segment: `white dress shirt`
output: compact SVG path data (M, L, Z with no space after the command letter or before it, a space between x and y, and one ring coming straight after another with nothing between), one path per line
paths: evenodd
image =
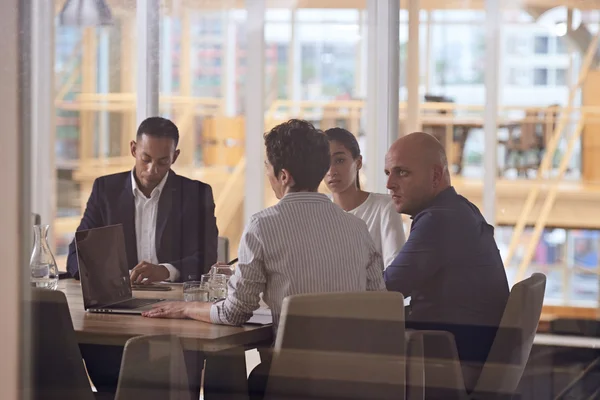
M367 199L360 205L354 209L348 212L362 219L366 224L378 250L382 255L384 263L384 269L391 264L398 254L406 241L403 222L401 216L395 209L390 195L386 194L370 193Z
M279 203L252 216L241 238L238 254L239 261L234 274L229 281L227 299L211 306L211 323L237 325L246 322L259 306L259 293L264 292L263 298L272 311L275 330L278 323L283 299L288 296L298 294L357 291L381 291L386 289L382 274L383 266L382 259L369 233L365 222L346 212L330 201L325 194L302 192L286 194Z
M169 279L172 283L177 280L179 276L179 272L173 265L166 263L158 264L158 260L156 250L156 230L159 200L169 174L168 172L155 189L153 189L149 198L146 197L138 187L134 174L135 169L132 169L131 176L132 187L135 205L135 226L137 246L138 263L143 261L164 266L169 272Z

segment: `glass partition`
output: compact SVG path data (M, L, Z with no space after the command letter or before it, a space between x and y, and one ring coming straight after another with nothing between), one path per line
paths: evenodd
M589 255L582 271L566 249L558 259L539 257L537 250L550 232L565 231L565 249L575 245L576 232L594 232L600 228L593 205L600 179L596 140L592 134L597 127L600 104L594 88L598 81L597 60L586 64L586 54L598 30L599 12L583 9L578 37L523 7L507 6L501 19L496 198L499 229L498 239L510 276L551 266L556 298L569 305L596 275L589 273L597 259ZM198 1L165 3L160 10L160 114L173 119L180 129L182 155L174 168L178 173L207 182L213 187L220 232L231 239L234 256L244 220L244 166L246 109L246 83L253 78L247 74L248 18L242 3ZM135 133L136 59L136 9L134 1L110 1L115 23L108 27L64 27L56 19L55 48L56 202L53 244L61 266L96 176L132 168L129 143ZM338 126L348 129L358 137L364 161L361 179L366 185L368 172L366 111L369 57L366 2L356 2L346 8L332 8L326 1L321 8L294 8L270 3L265 15L264 93L265 130L290 118L305 118L323 129ZM446 147L456 188L481 208L483 192L485 77L485 12L475 0L451 7L424 6L419 13L419 123L424 131L434 134ZM400 12L400 134L404 132L408 95L408 10L403 2ZM556 199L544 216L540 211L553 183L541 184L538 178L558 178ZM543 223L540 237L527 236L527 227ZM273 205L276 200L266 183L264 206ZM586 108L585 124L580 134L576 130ZM549 158L548 169L540 175L543 158ZM534 207L526 208L528 196L535 196ZM572 89L582 75L586 77L578 90ZM570 95L573 99L571 113L566 112ZM558 127L564 128L551 147ZM597 254L596 246L589 246L589 254Z
M94 181L99 176L132 168L133 164L129 149L129 142L135 135L135 116L136 10L134 2L122 0L111 2L113 21L111 26L86 27L61 25L59 18L55 17L55 97L54 101L56 138L54 146L57 173L56 202L56 218L52 231L59 270L64 270L69 244L78 225ZM57 2L57 10L61 10L63 2Z

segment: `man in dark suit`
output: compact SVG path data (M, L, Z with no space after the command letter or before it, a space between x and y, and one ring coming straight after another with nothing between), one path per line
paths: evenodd
M151 117L142 122L137 131L136 140L131 142L131 153L136 163L132 170L96 179L82 219L77 231L117 224L123 224L128 265L131 271L131 281L135 283L148 283L166 280L175 281L199 280L201 275L207 272L217 259L218 233L214 212L215 206L211 187L204 183L179 176L170 169L181 153L177 148L179 137L178 129L171 121L160 117ZM114 346L80 345L81 350L90 376L98 391L112 393L116 390L123 348ZM186 353L186 361L192 391L199 395L202 355L197 353ZM67 265L68 272L75 278L79 276L75 242L70 244Z
M458 194L452 186L444 147L432 136L421 131L402 137L393 144L386 157L385 167L388 177L387 188L391 191L396 211L411 216L412 222L408 239L393 262L385 270L384 276L388 290L398 291L411 298L410 309L406 316L408 328L427 330L431 329L449 331L454 334L459 355L463 364L475 365L474 372L465 377L467 388L473 384L477 377L479 368L486 359L507 303L509 291L505 269L494 238L494 228L488 224L476 206Z
M158 117L151 117L142 122L138 130L136 141L131 141L131 153L135 159L134 170L101 177L95 181L81 222L77 230L83 230L117 224L123 224L128 265L131 270L132 282L152 282L166 280L177 281L198 280L217 260L218 231L214 214L214 202L211 186L179 176L170 169L177 159L180 152L177 148L179 136L177 127L169 120ZM71 242L66 268L72 276L78 278L78 269L75 243Z

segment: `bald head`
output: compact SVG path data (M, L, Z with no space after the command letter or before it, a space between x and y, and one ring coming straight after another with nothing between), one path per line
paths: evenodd
M429 134L422 132L416 132L404 136L394 142L387 153L385 162L388 179L387 187L392 193L397 211L411 215L414 215L429 205L435 196L450 186L450 177L447 159L444 148L436 138Z
M418 156L422 161L427 163L430 165L440 165L448 172L448 164L445 150L441 143L433 136L424 132L415 132L404 136L395 141L390 148L389 152L404 152Z

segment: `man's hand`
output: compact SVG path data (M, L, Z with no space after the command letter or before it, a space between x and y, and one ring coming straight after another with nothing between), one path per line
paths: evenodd
M151 310L142 313L142 316L152 318L159 318L182 319L189 318L210 323L210 310L212 306L212 303L202 302L166 302L155 304Z
M170 275L168 269L164 266L152 264L144 261L141 261L131 272L130 279L132 284L142 284L140 283L149 284L155 282L163 281L168 279Z

